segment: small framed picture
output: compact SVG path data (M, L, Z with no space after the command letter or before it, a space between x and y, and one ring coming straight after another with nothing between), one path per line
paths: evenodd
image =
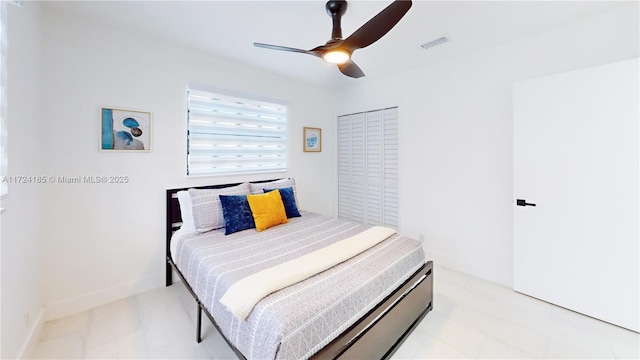
M303 133L304 147L304 152L322 152L322 144L321 129L319 128L304 127Z
M109 108L101 108L101 145L100 150L107 151L118 151L147 152L151 150L150 144L151 140L151 112L138 111Z

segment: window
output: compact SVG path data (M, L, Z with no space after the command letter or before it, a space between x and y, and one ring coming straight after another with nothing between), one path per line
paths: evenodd
M287 171L286 147L287 119L287 106L281 102L263 99L250 99L243 96L191 84L188 93L187 169L188 176L209 175L223 175Z

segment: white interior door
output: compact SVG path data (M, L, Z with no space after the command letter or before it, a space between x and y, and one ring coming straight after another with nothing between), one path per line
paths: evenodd
M520 82L514 86L514 290L635 331L640 331L640 268L639 157L640 119L639 60L627 61ZM536 206L517 206L516 199L524 200Z

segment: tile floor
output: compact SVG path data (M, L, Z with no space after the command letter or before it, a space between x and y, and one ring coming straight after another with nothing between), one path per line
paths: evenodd
M393 359L449 359L454 358L501 359L542 358L565 359L640 359L640 334L629 331L514 292L508 288L435 265L434 280L435 293L434 310L426 316L417 328L394 355ZM33 355L38 359L135 359L148 358L167 359L237 359L207 318L203 318L203 343L195 343L195 303L179 280L171 287L158 289L71 316L46 323L39 343Z

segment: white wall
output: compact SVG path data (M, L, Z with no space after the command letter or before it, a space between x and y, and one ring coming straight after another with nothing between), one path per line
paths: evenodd
M1 308L2 318L1 359L15 358L19 353L29 351L22 346L29 333L35 331L42 312L43 300L40 281L43 250L40 235L42 186L35 184L9 184L9 195L2 198L2 207L6 209L1 216L1 259L2 275ZM4 3L5 8L8 12L7 85L7 111L6 115L8 134L8 175L41 175L42 148L41 143L42 126L41 122L40 93L41 83L40 62L41 34L39 4L26 3L21 7Z
M56 318L155 287L163 286L165 246L165 188L240 181L247 177L186 179L186 85L191 82L288 101L289 107L288 154L289 172L254 177L250 179L292 176L297 180L301 208L331 215L333 207L332 184L324 179L333 171L333 142L330 136L324 138L323 152L312 154L302 152L302 127L307 126L321 127L331 134L333 125L329 104L330 96L328 92L268 73L139 35L114 30L56 13L46 12L44 27L46 42L43 53L43 118L45 162L42 172L54 176L111 175L129 176L129 184L47 184L44 206L44 250L47 255L44 261L44 291L48 318ZM150 111L152 115L152 151L148 153L119 153L99 152L100 106Z
M399 105L400 135L400 228L403 233L418 238L420 233L425 236L425 248L429 257L444 265L511 287L513 281L512 262L512 84L516 81L638 57L639 51L638 3L620 10L534 36L408 72L402 75L377 81L371 81L337 92L335 98L335 115L345 114Z

